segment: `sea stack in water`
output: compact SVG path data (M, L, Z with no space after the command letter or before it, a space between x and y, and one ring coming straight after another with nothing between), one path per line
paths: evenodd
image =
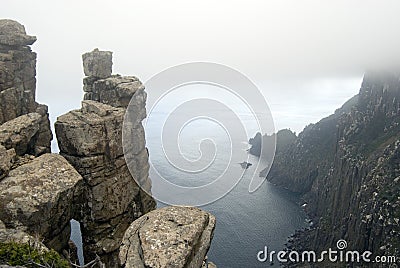
M251 165L252 167L252 164L245 161L241 163L239 163L243 169L248 169Z

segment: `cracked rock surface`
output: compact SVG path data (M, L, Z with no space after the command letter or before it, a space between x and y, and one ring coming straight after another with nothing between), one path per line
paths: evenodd
M212 239L215 226L215 217L212 215L200 209L193 207L173 206L155 210L143 216L132 223L126 232L122 241L119 257L122 267L149 267L153 268L170 267L201 267L204 260Z

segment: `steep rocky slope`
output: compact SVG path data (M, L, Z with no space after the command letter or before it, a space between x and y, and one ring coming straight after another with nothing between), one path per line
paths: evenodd
M377 255L400 255L400 229L399 225L400 209L400 72L366 72L359 94L350 100L332 115L315 124L309 125L285 150L278 152L267 179L274 183L303 194L307 206L307 210L316 225L313 229L301 234L294 245L298 248L320 250L325 250L330 247L336 247L336 240L345 239L350 250L368 250Z

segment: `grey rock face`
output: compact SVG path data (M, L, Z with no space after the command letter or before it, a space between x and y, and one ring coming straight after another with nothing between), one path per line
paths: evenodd
M267 177L270 181L284 186L293 191L298 191L302 193L307 204L307 209L316 226L310 230L298 234L294 244L295 248L309 248L318 251L331 247L340 239L346 239L349 249L370 251L377 255L398 256L400 252L400 229L399 220L400 210L399 185L400 171L399 165L400 153L400 73L396 71L366 73L360 92L332 115L306 128L284 152L276 155L273 167Z
M47 108L45 105L40 105L35 102L36 78L36 53L32 52L28 45L32 44L37 38L26 35L24 26L12 20L0 20L0 122L1 134L0 143L8 149L16 147L17 154L20 155L26 153L37 155L50 152L50 142L52 138L48 117Z
M112 70L112 52L108 51L100 51L96 48L91 52L86 53L82 55L84 72L86 76L90 77L101 78L106 78L111 76Z
M72 219L74 199L79 191L79 184L83 179L64 158L58 155L46 154L50 152L50 144L52 137L48 115L47 106L35 103L36 77L36 55L28 46L35 41L36 37L26 35L24 26L12 20L0 20L0 168L0 230L0 241L7 241L28 242L32 243L42 239L46 245L59 251L68 247L70 229L68 220Z
M146 115L145 106L146 95L143 86L137 78L129 77L122 77L117 75L104 79L99 79L92 76L85 78L85 90L89 91L86 95L80 110L76 110L59 117L55 125L57 138L61 154L73 165L84 178L85 185L84 196L81 201L81 214L78 218L82 225L85 253L87 259L93 259L96 253L108 267L118 267L118 250L123 236L130 223L145 213L155 208L155 201L137 185L137 181L149 185L149 191L151 183L148 174L148 155L145 145L144 129L141 122ZM132 147L135 153L129 161L135 164L134 178L130 173L125 161L122 143L122 128L126 107L133 95L135 100L137 113L141 115L135 122L131 129L133 137L135 137Z
M22 46L31 45L36 41L36 37L27 35L26 34L24 26L19 23L15 21L6 19L2 19L1 21L0 19L0 44L2 45L13 46Z
M146 98L143 86L139 79L133 76L126 76L114 75L105 79L101 79L97 80L92 77L85 77L84 82L85 100L93 100L107 104L116 107L127 107L131 98L137 91L141 91L142 93L137 95L144 95L144 99ZM144 105L145 101L139 102Z
M36 54L28 47L35 42L36 37L26 35L24 26L12 20L0 20L0 125L0 241L26 242L43 238L43 247L52 248L60 252L69 248L70 226L71 217L81 222L86 260L92 260L97 253L106 267L119 267L119 251L123 236L132 222L155 208L155 201L149 194L151 189L148 158L142 121L146 116L145 104L146 96L142 83L135 77L112 76L112 52L95 50L82 56L85 75L84 84L85 98L81 109L70 112L60 117L55 124L61 155L49 154L51 137L47 106L35 102L36 78ZM153 215L161 219L164 212L171 212L172 218L185 226L181 234L171 227L170 231L182 244L170 244L171 249L182 255L174 258L175 264L187 259L188 267L200 267L210 244L215 221L211 215L194 208L175 208ZM122 128L124 115L132 96L133 98L131 109L135 111L129 120L128 131L133 140L128 150L132 153L128 161L134 169L128 170L122 147ZM149 237L145 238L144 249L149 263L163 265L169 249L164 249L163 257L158 261L152 250L152 238L156 233L149 233ZM146 186L146 193L139 187L136 182ZM172 242L168 236L163 238L168 243ZM186 245L192 248L188 251Z
M2 104L0 108L0 124L24 114L36 111L37 105L35 101L35 97L36 81L35 77L36 55L27 45L31 44L37 38L27 36L23 26L16 22L9 20L0 20L0 100Z
M69 222L72 217L74 200L79 193L79 185L82 181L82 178L76 170L61 156L57 154L45 154L23 165L11 170L6 178L0 182L0 211L1 219L7 227L24 231L32 234L36 234L45 239L44 242L48 247L60 250L67 247L70 231L70 227Z
M81 110L72 111L59 117L55 123L57 139L59 144L60 152L68 155L89 157L101 154L113 159L123 155L121 144L121 135L120 135L124 112L124 110L107 105L92 101L83 101Z
M8 150L3 146L0 145L0 180L8 175L8 173L12 166L16 155L14 149L10 149Z
M130 173L126 165L122 149L122 126L125 109L114 107L94 101L83 101L81 110L72 111L59 117L55 125L59 144L60 152L78 171L83 176L85 183L84 197L81 201L82 207L82 213L78 218L84 224L82 229L85 249L88 259L92 259L95 253L101 256L103 261L112 267L117 264L116 256L122 236L131 222L143 214L154 208L154 200L141 190ZM135 161L142 163L147 163L148 157L144 144L144 138L138 142L142 152ZM144 174L148 181L148 165L138 166L137 174Z
M14 148L18 155L22 155L26 154L37 155L50 152L50 144L52 136L49 126L47 112L44 116L38 113L29 113L6 122L0 126L0 144L4 146L7 149Z
M187 267L202 267L203 261L209 248L215 226L215 217L208 213L197 208L191 207L167 207L155 210L138 219L130 225L123 238L119 256L122 267L149 267L153 268L170 267L182 268Z

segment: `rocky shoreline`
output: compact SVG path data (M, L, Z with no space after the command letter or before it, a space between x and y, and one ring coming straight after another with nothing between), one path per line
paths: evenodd
M400 246L400 199L399 195L400 189L400 134L400 72L393 70L369 72L365 74L359 94L348 101L332 115L306 127L295 139L279 149L279 134L277 138L278 144L274 162L267 178L270 182L300 194L306 204L306 211L313 223L313 228L297 232L289 241L287 248L300 251L305 249L320 252L329 248L336 248L336 242L344 239L348 250L371 251L376 256L397 256L397 264L399 264ZM284 265L299 267L317 267L316 263L304 264ZM350 263L351 267L359 265L369 267L372 263ZM340 267L340 264L328 263L326 267Z

